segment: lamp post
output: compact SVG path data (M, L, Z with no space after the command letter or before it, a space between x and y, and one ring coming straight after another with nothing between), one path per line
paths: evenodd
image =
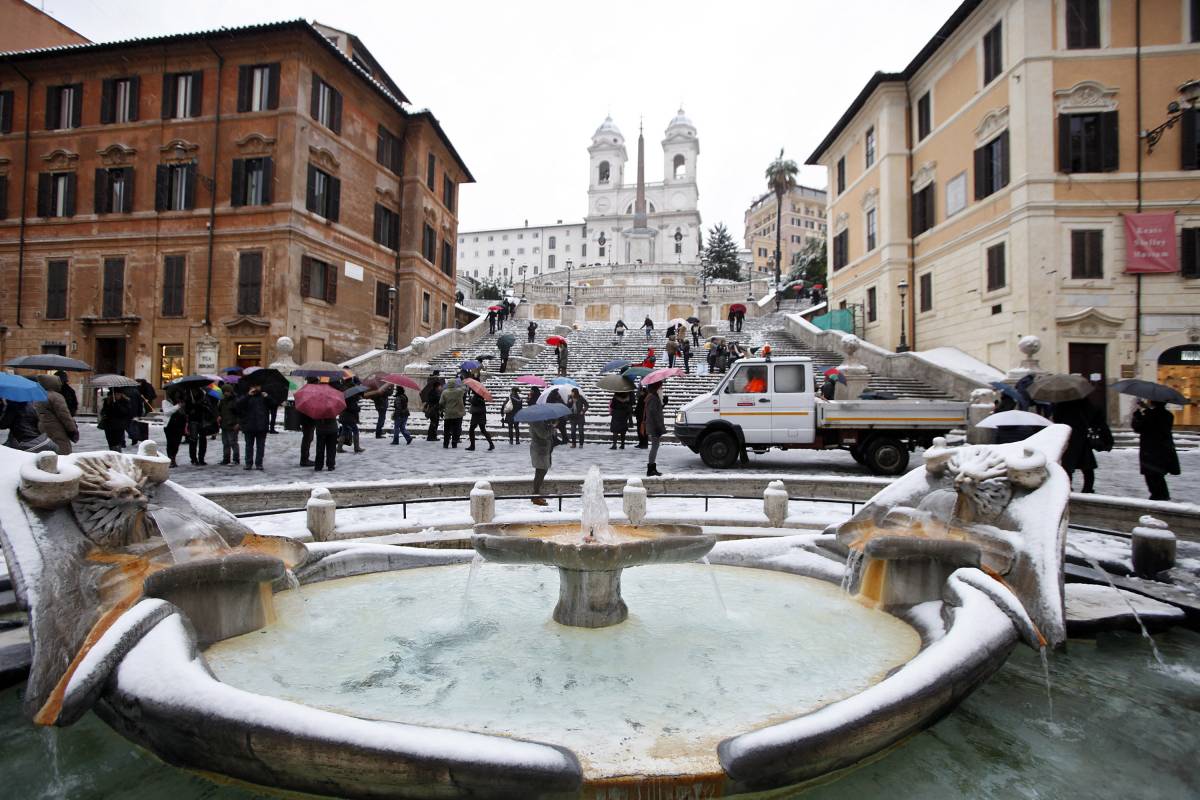
M526 302L526 276L528 265L523 265L518 269L522 278L522 291L521 298L522 302Z
M397 350L396 331L396 304L397 288L394 286L389 286L387 290L388 302L388 338L384 349L391 350Z
M909 348L906 337L906 323L905 304L906 294L909 287L906 280L901 280L897 285L900 301L900 331L899 344L896 349L897 353L909 352Z
M573 301L571 295L571 273L573 262L571 259L567 259L566 264L568 276L567 289L567 296L564 304L568 306L573 305Z
M676 245L677 263L681 263L682 251L681 244L683 236L680 230L677 230L673 237Z
M707 270L702 267L702 292L701 305L708 305L709 301L707 293Z
M1176 87L1183 101L1171 101L1166 108L1171 116L1162 124L1154 128L1140 132L1139 137L1145 139L1147 143L1147 154L1152 153L1163 134L1181 120L1186 110L1200 108L1200 80L1191 79Z

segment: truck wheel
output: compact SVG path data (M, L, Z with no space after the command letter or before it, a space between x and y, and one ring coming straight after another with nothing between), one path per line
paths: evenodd
M909 453L904 444L893 438L882 437L876 439L869 444L865 453L865 463L874 474L885 475L898 475L903 474L909 464Z
M715 431L703 437L700 443L699 452L704 464L711 468L731 468L737 463L739 449L735 437L726 431Z

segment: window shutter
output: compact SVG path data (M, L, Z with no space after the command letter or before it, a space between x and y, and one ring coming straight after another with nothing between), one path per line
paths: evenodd
M394 250L399 250L399 224L400 220L399 213L395 213L390 216L390 248Z
M102 92L101 99L100 120L101 124L108 124L114 122L114 87L115 81L112 79L104 79L102 82Z
M341 134L341 128L343 104L343 98L340 92L335 91L332 93L333 101L331 124L331 129L337 134Z
M82 120L83 83L72 84L73 91L72 96L72 128L80 127Z
M59 109L56 101L59 93L58 87L48 86L47 93L45 119L45 126L47 130L53 130L58 128L59 124Z
M245 184L245 159L233 159L232 164L231 195L231 206L238 207L243 206L245 202L246 189Z
M121 210L122 213L130 213L133 211L134 191L134 167L123 168L124 183L123 206Z
M1112 111L1100 114L1100 138L1102 165L1102 170L1108 172L1117 171L1119 167L1118 128L1118 111Z
M1186 228L1182 230L1181 265L1181 273L1183 278L1200 278L1200 247L1200 228Z
M310 94L310 117L315 120L319 120L319 107L320 89L322 82L319 76L314 72L312 75Z
M333 222L339 221L340 207L340 179L329 177L329 193L327 199L327 219Z
M0 175L0 220L7 219L7 176Z
M129 93L130 112L129 121L138 121L139 117L140 87L140 76L134 76L130 78Z
M173 73L164 73L161 100L161 118L165 120L174 118L176 91L176 75Z
M202 114L203 82L203 71L199 70L192 73L190 108L191 115L197 117Z
M73 217L75 212L77 176L74 172L67 176L66 187L66 194L64 204L64 216L69 217Z
M980 200L987 196L986 178L986 161L987 151L986 146L974 150L974 184L975 200Z
M316 204L316 168L309 163L307 173L306 198L306 209L313 212L317 211Z
M1200 169L1198 155L1197 128L1200 123L1200 113L1195 109L1188 109L1183 112L1181 138L1182 145L1181 168L1185 170L1191 170ZM8 108L10 104L6 104L6 113L8 113ZM11 123L5 127L9 129Z
M382 207L378 204L376 204L374 210L374 232L373 237L376 242L381 244L385 241L382 234Z
M279 90L280 68L279 62L269 65L268 108L272 110L278 108L279 98Z
M98 167L95 171L94 196L94 213L99 214L108 213L112 211L109 204L108 179L108 173L106 169Z
M39 173L38 178L37 201L37 217L48 217L50 213L50 200L52 175L49 173Z
M1009 154L1009 133L1006 129L1001 135L998 140L999 156L999 167L1000 171L998 187L1006 187L1009 183L1010 177Z
M155 210L160 212L166 210L168 206L169 180L170 176L169 170L169 166L164 164L158 164L156 168Z
M242 112L250 111L251 72L250 66L239 66L238 79L238 88L237 111Z
M1070 119L1069 115L1064 114L1060 114L1057 119L1058 123L1058 149L1059 171L1066 173L1072 172L1071 165L1071 152Z
M262 160L262 201L263 205L269 205L273 203L273 159L265 156Z
M390 167L390 159L386 153L386 133L384 128L381 124L377 130L377 150L376 155L377 163ZM7 105L4 107L7 109Z
M335 304L337 300L337 266L331 263L327 263L325 272L326 280L326 286L325 301L331 304Z
M311 297L310 271L311 270L310 263L311 259L307 256L302 256L301 261L300 292L302 297Z
M14 91L8 91L0 92L0 127L0 133L8 133L12 131L13 117Z
M192 210L195 206L195 192L197 177L197 166L196 161L186 165L186 189L184 206L186 210Z

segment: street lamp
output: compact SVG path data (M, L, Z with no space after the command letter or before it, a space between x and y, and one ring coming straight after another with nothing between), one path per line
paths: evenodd
M397 288L394 286L389 286L387 290L388 302L388 339L384 349L391 350L396 350L397 346L395 325L396 319L396 304Z
M900 333L899 344L895 351L898 353L908 352L909 348L906 337L906 325L905 304L906 294L909 286L906 280L901 280L897 287L900 300Z
M709 301L707 293L707 269L702 268L702 292L701 305L708 305Z
M1162 124L1152 129L1140 132L1139 136L1147 141L1147 154L1151 154L1165 132L1179 122L1186 110L1200 108L1200 80L1191 79L1176 87L1183 101L1173 101L1168 104L1167 111L1171 116Z
M682 250L681 245L683 237L681 231L677 229L674 238L676 246L677 259L677 263L681 263Z
M522 278L522 290L521 299L524 303L526 299L526 276L528 265L523 265L519 269L520 274Z
M566 265L568 274L567 291L566 299L564 304L568 306L573 305L573 301L571 295L571 273L573 262L571 259L566 259Z

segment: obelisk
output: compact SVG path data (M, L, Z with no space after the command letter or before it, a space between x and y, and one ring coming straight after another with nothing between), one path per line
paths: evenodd
M639 125L637 165L637 178L633 225L623 232L627 243L628 263L641 263L649 264L655 262L655 239L657 231L649 227L645 186L644 141L643 126Z

